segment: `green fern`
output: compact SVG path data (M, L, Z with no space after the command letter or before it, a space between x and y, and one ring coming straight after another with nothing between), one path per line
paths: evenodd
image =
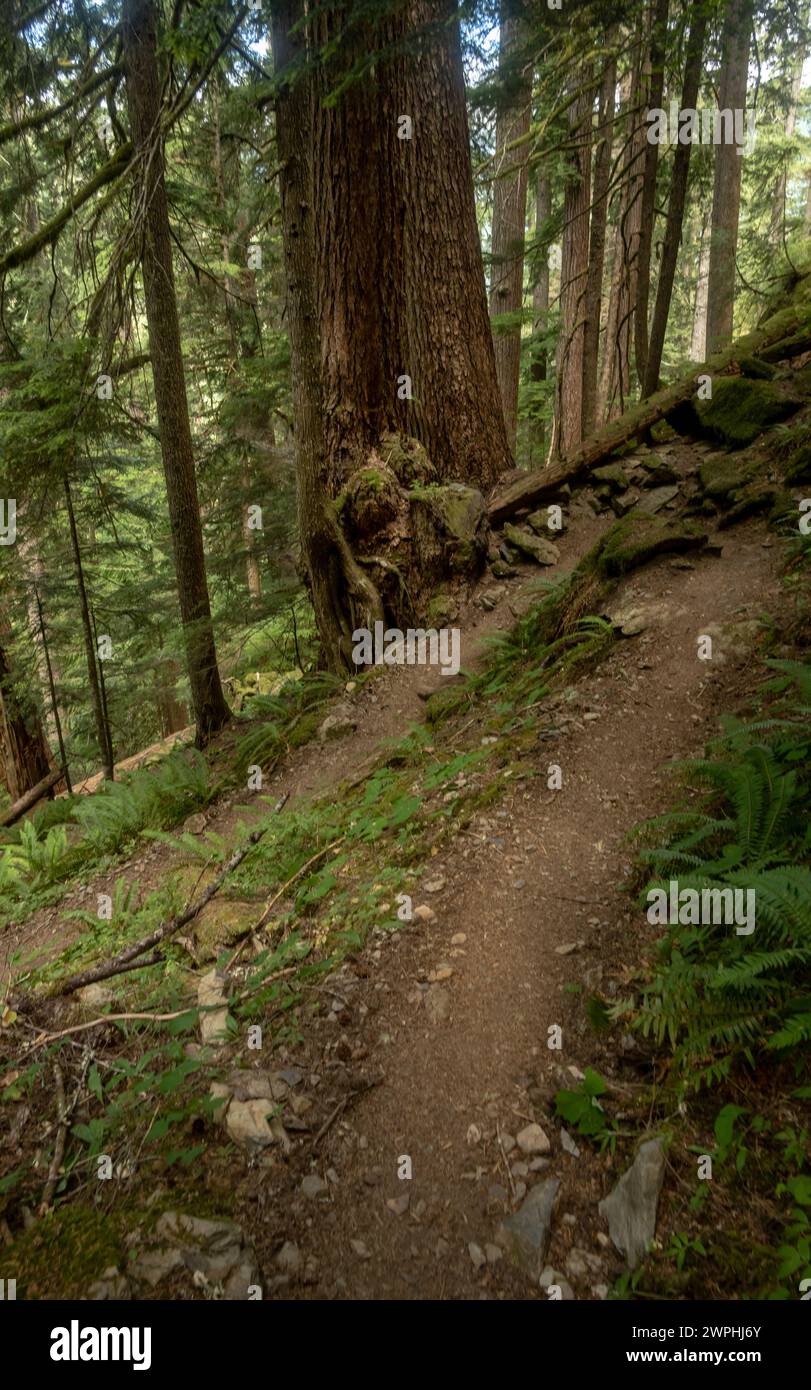
M636 1002L620 1001L611 1010L612 1018L627 1017L644 1036L673 1048L676 1074L685 1089L717 1085L739 1061L754 1067L759 1056L791 1054L794 1061L811 1043L811 872L801 861L808 858L811 790L807 753L810 734L803 712L811 690L811 667L792 662L771 662L781 674L764 689L778 701L765 720L725 720L722 735L710 745L707 757L681 765L681 773L703 792L693 806L679 809L638 826L636 837L649 841L639 860L657 873L641 896L676 879L681 890L729 889L754 893L755 932L740 935L732 924L671 924L658 945L656 963Z

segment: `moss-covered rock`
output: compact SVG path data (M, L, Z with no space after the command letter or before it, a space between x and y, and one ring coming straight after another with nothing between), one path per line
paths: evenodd
M458 483L412 488L408 495L416 557L427 581L442 574L476 575L483 567L487 553L488 537L487 513L483 496L477 489Z
M599 576L607 578L618 577L662 554L681 553L701 548L706 542L706 533L699 523L693 520L669 521L657 515L649 515L635 511L616 521L590 556Z
M527 515L526 524L534 533L548 540L553 540L567 531L567 521L565 513L561 506L560 527L553 527L549 526L550 516L549 507L542 507Z
M121 1210L108 1213L82 1201L59 1206L18 1236L9 1248L0 1248L0 1279L15 1279L17 1283L17 1298L28 1301L52 1298L87 1298L90 1286L109 1267L126 1268L126 1251Z
M709 498L722 501L754 478L758 471L758 460L752 456L723 454L713 454L704 459L700 467L699 476L704 492Z
M559 553L552 541L538 535L526 528L515 526L507 522L504 527L505 539L521 553L532 559L537 563L546 566L553 565L559 562Z
M740 358L738 364L742 376L755 380L771 380L775 374L775 368L768 363L757 358L744 356Z
M644 486L658 486L676 483L679 475L671 464L654 453L640 456L637 461L644 473Z
M202 910L194 923L193 934L196 956L199 963L205 963L216 959L222 951L228 949L242 939L255 923L260 913L260 908L254 903L238 900L230 901L219 896L215 901L206 905Z
M628 488L629 480L625 471L619 463L609 463L594 469L591 476L597 484L608 484L613 491L622 492Z
M429 627L441 628L453 624L459 616L459 605L457 599L451 594L440 592L432 597L427 606L426 615L426 621Z
M764 430L794 413L802 403L801 399L776 382L741 377L722 377L714 382L712 400L695 402L695 407L703 432L732 448L745 448L755 440Z

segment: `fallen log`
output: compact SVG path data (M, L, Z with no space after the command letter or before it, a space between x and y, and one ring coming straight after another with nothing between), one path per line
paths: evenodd
M689 374L641 402L585 440L569 458L547 468L527 473L496 489L488 503L488 519L492 527L497 527L519 510L556 495L563 485L577 480L636 435L642 434L696 394L699 376L715 377L730 374L742 357L766 357L766 352L780 354L785 345L797 341L802 330L808 331L806 316L793 305L777 312L760 327L691 370Z
M0 828L12 825L18 820L32 807L53 787L65 777L66 768L61 766L51 769L48 775L27 792L0 815Z

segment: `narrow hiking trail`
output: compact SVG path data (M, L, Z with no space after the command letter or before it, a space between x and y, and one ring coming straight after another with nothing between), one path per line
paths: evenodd
M191 1186L171 1173L148 1196L195 1206L203 1188L208 1210L225 1204L255 1252L265 1298L546 1298L545 1290L512 1263L496 1240L500 1223L539 1185L559 1181L546 1265L571 1298L604 1298L623 1268L596 1208L622 1169L584 1144L571 1144L554 1115L554 1093L594 1066L621 1100L652 1079L650 1065L628 1037L607 1043L587 1022L583 1004L593 991L617 999L647 952L651 929L623 886L634 855L626 837L636 824L672 805L675 789L667 764L701 751L722 712L738 708L762 678L753 659L761 617L781 606L780 551L761 520L710 535L711 546L686 558L664 556L635 570L618 585L603 610L624 632L595 666L543 701L529 775L516 776L498 801L482 808L420 871L413 890L414 918L394 933L374 927L365 945L316 988L322 1008L301 1012L297 1042L276 1044L270 1058L238 1047L230 1060L248 1068L282 1067L289 1086L285 1147L260 1154L212 1143ZM363 779L384 746L424 719L426 697L446 682L437 670L400 667L340 697L354 727L339 741L309 743L281 760L263 790L269 802L288 791L293 807ZM2 950L49 960L80 934L82 926L63 915L126 878L144 894L183 868L176 851L161 842L139 851L5 936ZM487 576L459 609L463 670L474 670L485 660L488 636L507 627L538 598L538 568L522 565L502 584ZM596 512L584 490L572 497L558 565L542 571L544 580L570 570L606 531L614 517ZM268 804L231 791L195 820L234 847ZM436 743L473 747L489 735L486 706L475 702L460 722L436 728ZM685 495L706 447L680 444L669 452ZM698 637L713 634L713 661L698 658ZM217 900L204 911L215 920L235 903ZM546 784L551 764L561 768L560 790ZM256 901L239 905L255 919ZM659 1213L667 1211L669 1173ZM547 1046L556 1028L561 1046Z
M302 1070L359 1062L382 1077L326 1134L311 1172L323 1180L320 1193L307 1197L300 1180L271 1182L257 1226L250 1198L241 1215L266 1252L288 1240L319 1264L316 1298L527 1296L528 1280L509 1265L493 1241L500 1220L541 1174L562 1180L547 1265L564 1272L577 1297L602 1297L624 1266L606 1243L596 1205L605 1192L605 1162L564 1152L552 1113L554 1092L593 1065L622 1092L634 1078L587 1027L577 987L615 995L646 947L644 917L622 892L622 866L631 863L626 834L642 819L666 808L673 792L667 761L701 749L719 714L749 689L746 647L731 642L711 669L697 657L697 635L724 624L750 622L780 598L775 560L761 527L747 524L730 536L722 558L655 562L623 584L611 606L639 608L650 621L642 635L620 642L596 673L577 683L575 699L552 701L550 738L538 741L539 766L561 765L562 790L546 793L544 780L517 786L498 810L480 815L423 877L421 898L436 916L372 941L356 966L346 966L332 982L332 1020L315 1023L309 1045L290 1058ZM514 1137L535 1121L549 1139L549 1152L524 1155ZM564 1031L561 1051L547 1048L548 1030L557 1023ZM397 1178L403 1155L411 1159L412 1180ZM289 1274L280 1273L277 1288L289 1287Z

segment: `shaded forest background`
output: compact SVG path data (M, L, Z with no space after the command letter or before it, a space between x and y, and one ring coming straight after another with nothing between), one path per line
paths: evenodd
M486 552L485 498L500 478L573 456L584 438L757 323L811 221L805 5L792 3L533 3L432 0L304 8L299 4L19 2L3 6L0 144L0 497L16 502L16 544L0 547L0 793L11 804L67 764L71 785L196 722L201 743L252 693L271 694L289 673L347 666L347 635L359 621L436 618L436 591L475 572ZM745 108L748 145L648 141L649 110Z

